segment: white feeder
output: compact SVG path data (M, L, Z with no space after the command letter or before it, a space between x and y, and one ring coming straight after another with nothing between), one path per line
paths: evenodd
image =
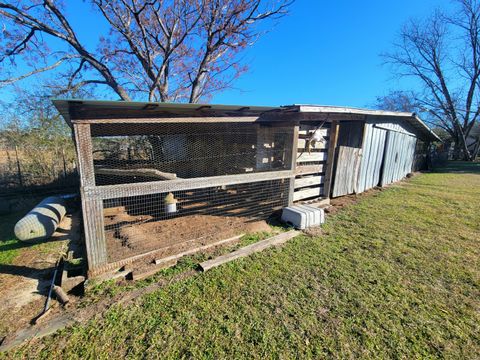
M165 203L165 210L167 214L172 214L177 212L177 199L175 199L173 193L169 193L164 199Z

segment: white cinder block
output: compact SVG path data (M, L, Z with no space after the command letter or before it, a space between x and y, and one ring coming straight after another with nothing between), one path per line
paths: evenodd
M323 209L322 209L307 205L295 205L293 206L284 208L282 212L282 220L298 229L304 229L315 226L319 226L324 223L324 213Z

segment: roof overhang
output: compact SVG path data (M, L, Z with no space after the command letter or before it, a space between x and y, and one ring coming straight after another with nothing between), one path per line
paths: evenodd
M283 108L288 109L302 113L310 113L308 114L316 113L320 114L353 115L362 115L366 118L385 118L400 119L405 121L426 138L432 141L441 141L441 139L420 119L416 113L406 112L400 112L380 110L356 108L350 107L328 106L311 105L295 104L296 105L284 106Z
M137 117L144 118L152 117L165 118L192 117L217 117L240 116L259 116L267 112L280 110L280 107L254 106L205 104L175 103L144 102L130 101L111 101L95 100L73 99L51 99L54 105L69 125L74 121L78 119L96 119L133 118Z
M113 101L74 99L53 99L52 102L69 125L76 121L101 122L114 122L120 119L133 122L137 117L145 121L149 118L153 121L186 122L190 118L190 122L221 122L228 118L231 121L262 121L310 121L321 120L325 121L340 120L365 120L369 118L390 118L401 119L409 123L412 127L429 140L440 141L439 137L414 113L364 109L348 107L309 105L293 105L276 107L260 106L177 103L142 102L130 101Z

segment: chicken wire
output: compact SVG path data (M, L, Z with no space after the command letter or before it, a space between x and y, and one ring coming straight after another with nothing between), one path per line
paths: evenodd
M162 256L167 256L243 233L254 232L261 228L262 221L287 205L289 201L290 181L288 170L292 170L292 151L294 127L269 124L239 123L123 123L112 124L95 123L90 125L91 145L78 151L91 151L93 155L93 173L86 176L96 185L85 188L84 196L94 199L103 192L103 218L103 231L109 263L159 249L166 249ZM128 190L133 188L148 186L148 195L136 195ZM212 186L209 177L222 177L221 186ZM175 186L178 181L188 180L181 190ZM250 175L266 172L273 174L256 178ZM76 136L81 148L85 134ZM239 180L241 174L251 176ZM285 172L276 176L273 172Z
M165 249L165 256L171 255L188 247L203 245L227 238L253 229L248 225L268 218L288 204L289 179L274 180L199 189L104 200L104 220L109 262L157 249Z
M113 126L102 124L92 125L94 165L96 185L105 185L167 180L178 178L190 178L229 175L270 171L287 170L291 168L291 147L293 136L293 127L262 126L255 124L240 124L122 124Z

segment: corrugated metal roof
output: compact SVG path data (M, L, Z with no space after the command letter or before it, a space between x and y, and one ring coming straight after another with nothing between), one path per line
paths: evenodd
M260 114L268 111L281 110L279 107L258 106L233 105L186 103L173 103L125 101L113 101L82 99L51 99L54 105L67 122L70 122L70 110L71 106L79 106L93 110L98 109L98 110L107 108L112 109L139 110L156 110L185 115L192 114L202 111L220 111L227 112L252 113L256 113Z
M189 116L189 115L196 116L200 113L211 112L235 112L237 116L254 114L259 115L268 112L290 113L294 112L303 113L348 114L371 116L375 117L379 116L388 117L401 118L405 120L415 129L432 140L440 141L440 138L414 113L377 110L348 107L318 105L298 104L275 107L265 106L232 105L214 104L169 103L126 101L111 101L84 99L53 99L52 101L55 106L68 123L70 123L70 111L72 107L81 107L88 110L115 109L120 109L136 111L137 110L154 110L174 114Z
M288 106L282 106L288 109L306 113L314 113L347 114L354 114L378 117L378 116L385 117L401 118L408 122L412 127L433 140L438 141L442 141L415 113L407 112L399 112L380 110L368 109L348 107L316 105L300 104L295 104Z

